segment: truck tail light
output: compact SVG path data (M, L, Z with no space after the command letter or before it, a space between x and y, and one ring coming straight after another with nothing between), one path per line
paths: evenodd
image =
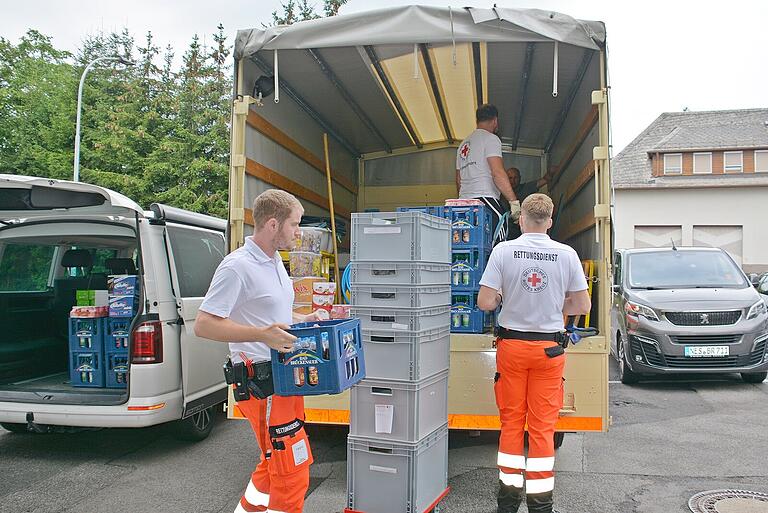
M133 330L132 357L132 364L161 363L163 360L163 350L162 325L160 321L147 321L140 324Z

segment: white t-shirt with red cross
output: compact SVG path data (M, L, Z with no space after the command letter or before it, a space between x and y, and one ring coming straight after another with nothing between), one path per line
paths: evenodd
M460 187L459 198L466 199L484 197L501 198L501 192L496 186L493 180L490 167L487 160L490 157L502 157L501 141L498 136L484 129L476 129L460 144L457 151L456 168L460 173Z
M566 293L587 290L587 284L583 269L576 251L569 246L552 240L547 234L526 233L514 240L500 243L493 250L479 285L501 291L503 301L498 324L507 329L528 332L551 333L563 330L563 309Z

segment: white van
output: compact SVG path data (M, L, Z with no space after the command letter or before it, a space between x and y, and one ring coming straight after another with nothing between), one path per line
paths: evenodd
M141 427L176 421L174 432L181 438L199 440L207 437L213 425L215 406L227 400L221 365L228 350L227 345L203 340L194 335L194 318L215 270L226 253L226 221L154 203L147 212L129 198L104 188L87 184L24 176L0 175L0 370L0 425L8 430L41 432L69 427ZM125 371L117 388L73 386L70 373L69 314L76 301L76 290L107 290L107 276L119 274L137 275L138 305L130 323Z

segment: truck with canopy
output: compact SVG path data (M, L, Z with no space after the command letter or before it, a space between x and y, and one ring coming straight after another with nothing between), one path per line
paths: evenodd
M374 209L393 212L399 206L438 205L457 195L454 179L457 146L475 127L475 109L485 102L498 106L504 165L518 167L524 182L546 179L540 190L551 195L557 208L551 237L574 247L583 260L594 308L579 324L597 327L600 334L569 348L564 403L557 430L605 432L608 428L608 365L611 295L610 263L612 241L606 32L602 22L578 20L560 13L530 9L399 6L267 28L239 30L235 46L229 221L230 250L238 248L253 229L249 206L256 195L269 188L281 188L299 197L308 215L329 217L322 135L328 134L334 208L339 224L350 224L350 213ZM452 334L449 391L449 427L455 429L500 429L492 388L495 365L494 338L489 334ZM307 399L307 422L341 424L349 422L349 397L345 394ZM342 264L349 247L348 237L339 243Z

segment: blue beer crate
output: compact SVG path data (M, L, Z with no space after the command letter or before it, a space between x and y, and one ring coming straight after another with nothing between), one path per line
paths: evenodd
M339 319L333 320L293 324L289 332L297 337L292 352L282 354L272 349L272 369L275 393L282 396L336 394L340 393L365 378L365 368L362 339L359 319Z
M69 351L90 351L101 352L103 349L106 326L106 318L102 317L84 318L69 317Z
M104 344L105 350L114 352L121 351L127 352L129 346L130 336L130 329L132 318L116 318L112 317L106 319L105 341Z
M69 358L70 382L73 387L79 387L102 388L105 384L104 364L103 351L100 349L83 351L76 350L70 351Z
M451 333L484 333L492 330L494 326L495 313L487 312L461 304L451 306Z
M107 351L104 359L106 364L105 375L106 388L126 388L129 368L129 356L127 351Z
M396 212L401 212L416 211L442 218L444 217L444 210L448 207L438 206L418 206L414 207L398 207Z
M472 205L470 206L450 206L444 207L444 217L451 221L451 239L453 248L480 247L490 251L493 244L493 219L491 211L484 205Z
M452 307L465 306L473 309L477 309L477 304L478 290L468 290L464 291L452 291L451 296L451 303Z
M470 247L460 249L454 248L452 252L451 279L451 283L452 291L456 291L477 290L490 255L490 248Z

